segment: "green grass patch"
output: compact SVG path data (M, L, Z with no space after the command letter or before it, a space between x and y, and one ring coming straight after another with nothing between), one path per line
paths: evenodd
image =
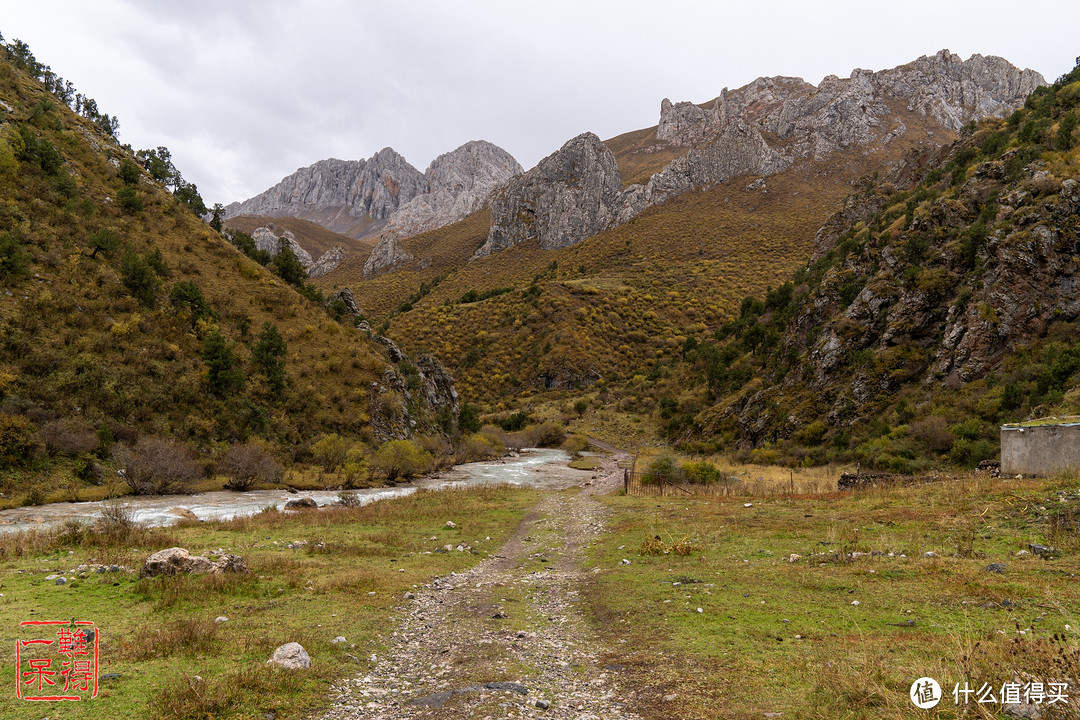
M658 688L657 707L680 717L761 717L762 712L783 712L785 717L910 717L909 686L915 679L928 674L949 688L965 680L1002 684L1019 671L1056 679L1062 672L1052 659L1058 647L1076 670L1080 558L1077 532L1063 532L1042 508L1080 502L1076 481L1003 482L966 478L931 485L796 499L728 498L724 499L609 497L611 531L592 548L593 587L589 597L597 625L635 683ZM1030 543L1052 544L1063 551L1056 560L1016 554ZM662 552L684 537L701 549L684 556ZM939 707L940 717L958 717L949 697ZM1005 563L1003 574L985 570L990 563ZM659 695L678 694L674 703L664 703Z
M52 532L0 537L0 624L13 639L22 620L79 618L95 622L101 631L101 674L116 674L102 681L98 699L63 706L64 718L262 718L272 711L280 718L302 716L324 705L332 681L366 669L388 633L390 619L405 592L433 577L468 568L501 546L515 530L535 494L501 487L419 493L358 508L327 509L296 515L268 513L221 523L192 523L179 527L133 533L127 542L101 544L92 533ZM249 574L138 579L138 569L149 552L177 544L196 554L235 553L244 557ZM311 670L288 673L264 665L275 647L290 641L300 642L313 658ZM41 704L17 703L12 696L0 706L0 718L41 717ZM133 571L74 574L69 571L83 563L118 564ZM13 667L14 642L5 642L0 650L0 666ZM465 542L481 552L434 553L434 549ZM62 587L44 578L54 573L69 579ZM330 643L339 634L348 640L343 645ZM444 527L452 519L457 528Z

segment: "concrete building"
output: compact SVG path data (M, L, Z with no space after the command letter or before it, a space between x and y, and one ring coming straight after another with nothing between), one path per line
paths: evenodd
M1006 425L1001 427L1001 473L1004 478L1020 474L1046 476L1062 470L1080 470L1080 419L1071 419L1058 422L1046 422L1030 425Z

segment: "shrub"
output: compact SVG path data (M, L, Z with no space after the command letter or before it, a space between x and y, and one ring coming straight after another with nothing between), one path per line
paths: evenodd
M566 440L567 436L565 431L559 423L555 422L547 422L529 429L529 434L532 440L531 445L537 447L558 447Z
M124 479L135 495L180 493L188 491L190 481L203 476L203 472L190 450L185 446L174 441L151 436L139 439L132 448L120 442L114 449L113 454L118 463L122 465Z
M249 442L238 445L232 445L217 464L216 472L229 478L225 485L229 490L244 491L249 489L257 482L277 483L281 481L284 471L282 465L260 445L254 442Z
M726 478L712 463L705 461L700 461L682 466L682 470L685 482L694 484L711 485L723 482Z
M121 278L123 283L140 304L149 307L154 305L156 292L158 288L159 281L152 267L145 259L140 257L128 247L121 260Z
M682 469L674 457L667 455L663 455L650 463L647 469L646 473L641 482L646 485L657 484L661 482L674 483L681 482L683 478Z
M341 491L338 496L338 505L343 507L352 508L360 507L362 503L359 496L355 492Z
M23 250L20 242L15 234L9 232L0 235L0 278L22 276L28 273L27 257Z
M561 449L574 455L576 455L587 449L589 445L588 438L582 434L576 434L567 437L561 446Z
M455 459L459 462L472 462L484 460L500 456L505 452L505 447L492 438L479 433L474 433L463 438L457 451Z
M75 456L81 453L90 453L97 449L99 442L96 433L87 427L71 419L64 419L47 422L41 426L40 435L50 453Z
M367 480L369 476L369 462L365 451L363 447L358 444L349 449L341 466L342 471L346 477L346 485L351 486Z
M416 476L428 471L432 464L431 456L408 440L392 440L383 444L374 454L371 461L372 470L386 477L388 481Z
M335 472L343 463L350 448L350 443L345 439L336 433L329 433L321 436L312 447L312 454L318 464L327 472Z
M126 186L117 191L117 201L122 210L126 214L135 214L142 211L144 206L143 201L136 189L131 186Z
M0 412L0 465L23 465L31 460L39 447L36 437L36 430L33 424L24 416Z
M448 465L453 448L447 439L439 435L421 436L416 441L422 449L432 457L435 468L442 468Z
M140 176L140 171L138 165L130 159L125 157L121 160L120 164L119 173L121 178L126 185L133 185L138 183Z
M911 425L911 435L924 444L929 451L940 454L949 451L953 444L955 434L949 428L945 418L935 415L920 419Z

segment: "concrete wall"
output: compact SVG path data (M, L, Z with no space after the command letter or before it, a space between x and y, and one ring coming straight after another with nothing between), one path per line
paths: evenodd
M1064 469L1080 469L1080 424L1062 424L1019 428L1015 427L1001 427L1001 473L1003 477L1014 476L1018 474L1033 475L1049 475Z

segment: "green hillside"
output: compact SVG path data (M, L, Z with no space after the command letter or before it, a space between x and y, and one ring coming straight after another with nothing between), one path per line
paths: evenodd
M856 460L873 467L898 471L920 470L936 464L970 465L996 456L999 423L1077 410L1080 405L1080 311L1074 291L1080 250L1080 136L1075 129L1080 98L1080 67L1051 86L1039 89L1007 120L989 120L966 128L963 138L905 188L882 182L868 183L826 227L812 261L767 293L743 301L738 318L715 333L708 343L685 345L679 374L698 389L679 398L680 406L707 407L699 415L675 414L667 420L667 437L690 447L743 451L756 460L814 463L835 459Z
M112 446L150 436L176 439L195 449L206 466L229 445L251 439L265 441L273 454L286 461L308 458L311 442L325 432L370 440L369 385L382 375L386 362L382 351L364 335L330 318L326 310L235 249L192 212L190 198L170 191L140 168L129 148L119 146L107 124L78 114L16 64L41 73L35 60L9 54L0 64L0 463L0 488L7 495L31 482L43 489L80 482L71 473L83 473L87 482L100 482L99 463L108 460ZM287 346L283 356L270 352L271 326Z

